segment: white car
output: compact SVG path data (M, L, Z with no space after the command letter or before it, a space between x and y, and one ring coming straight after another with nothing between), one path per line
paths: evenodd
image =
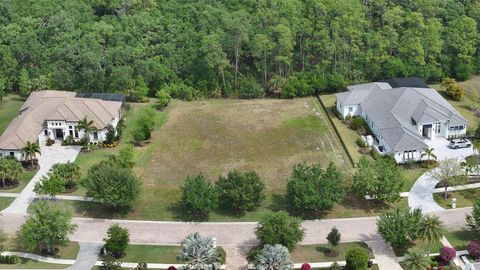
M451 139L449 146L454 149L463 148L467 148L471 147L471 142L469 140L465 139L453 139L452 141Z

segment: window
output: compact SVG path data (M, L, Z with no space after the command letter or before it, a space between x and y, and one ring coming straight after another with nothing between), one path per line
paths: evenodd
M73 127L74 126L69 126L69 130L70 128L72 131Z
M78 129L75 129L75 138L78 138L79 136Z
M11 152L9 153L11 157L14 157L14 152Z
M440 133L441 131L441 122L437 122L436 125L435 131L436 133Z
M94 130L93 135L94 140L98 140L98 133L99 132L95 131Z
M406 160L410 160L415 158L416 150L412 151L404 151L403 155L403 159Z
M69 130L69 136L73 137L73 130Z
M48 136L48 130L46 128L44 131L44 135L47 136Z
M353 107L349 107L348 110L349 113L353 113Z

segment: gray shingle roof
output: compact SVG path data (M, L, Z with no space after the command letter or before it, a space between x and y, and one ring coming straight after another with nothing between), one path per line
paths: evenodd
M373 121L379 135L393 151L402 151L420 149L426 148L427 146L418 131L418 124L427 123L432 123L440 121L450 121L450 125L454 124L463 125L468 124L467 120L450 105L435 89L427 88L418 88L404 87L394 88L378 87L378 84L373 83L346 87L351 91L337 94L338 100L346 105L359 104L368 116L368 120ZM356 91L361 93L361 99L359 94L355 95ZM345 102L356 102L358 103L344 103Z
M372 83L368 83L349 86L347 88L349 91L336 94L337 98L342 104L347 105L354 105L362 103L367 97L372 90L376 90L387 89L391 88L388 83L379 83L376 82Z

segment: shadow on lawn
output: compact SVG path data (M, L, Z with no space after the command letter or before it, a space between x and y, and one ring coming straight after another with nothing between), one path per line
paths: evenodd
M74 209L74 213L78 213L82 216L92 217L106 219L125 218L131 211L131 207L118 208L114 208L108 207L103 204L96 202L92 202L72 201L71 205Z

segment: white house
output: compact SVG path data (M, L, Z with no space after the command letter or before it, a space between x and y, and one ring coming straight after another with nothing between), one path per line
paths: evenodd
M434 140L438 138L455 138L465 136L468 122L461 114L457 111L434 89L430 88L419 78L400 78L379 82L375 82L349 86L346 92L336 94L337 99L336 108L342 117L353 116L361 116L369 126L375 138L374 148L381 154L392 154L398 163L402 163L412 160L417 161L421 159L422 152L428 147L426 140Z
M77 129L78 122L86 117L88 121L93 121L94 130L90 136L90 142L103 142L106 138L108 124L116 127L120 119L122 110L124 103L124 98L122 94L89 94L61 91L46 90L33 92L22 106L17 117L13 119L0 138L0 157L13 156L18 160L22 159L21 149L26 145L27 141L43 144L50 138L54 140L61 141L70 136L76 141L80 140L84 135L83 129Z

